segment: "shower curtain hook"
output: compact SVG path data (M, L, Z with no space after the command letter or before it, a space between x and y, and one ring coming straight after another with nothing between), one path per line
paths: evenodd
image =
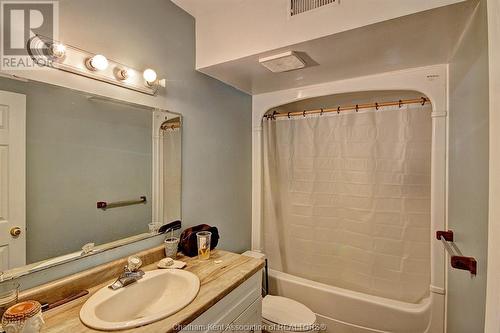
M376 101L375 103L375 107L377 111L379 109L379 105Z
M421 105L424 106L427 100L425 97L421 97L422 101Z
M359 110L359 106L360 105L356 104L356 109L355 109L357 113Z
M277 112L278 111L274 110L271 118L274 120L277 118L275 117L277 113Z
M303 117L306 117L306 110L304 110L303 113Z
M287 115L288 119L290 119L291 118L290 113L289 111Z
M398 107L401 108L402 106L402 100L400 99L398 103Z
M338 106L337 110L337 114L340 114L340 106Z
M321 108L320 115L321 117L323 114L324 110L325 109Z

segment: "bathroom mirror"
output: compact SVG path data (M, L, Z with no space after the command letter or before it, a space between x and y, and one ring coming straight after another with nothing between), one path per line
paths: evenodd
M4 277L38 270L135 241L155 236L159 226L181 219L181 176L182 120L181 115L39 82L0 77L0 270L4 272Z

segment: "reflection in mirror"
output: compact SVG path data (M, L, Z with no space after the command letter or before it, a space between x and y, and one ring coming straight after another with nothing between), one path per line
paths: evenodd
M150 223L165 224L181 218L181 115L97 96L43 83L0 77L0 254L2 271L66 255L66 259L81 255L83 245L94 242L97 249L103 250L107 244L114 246L152 236L148 229ZM156 179L161 183L161 191L153 193L153 183ZM9 232L17 227L20 231L19 236ZM26 182L26 192L23 196L23 182ZM52 259L48 263L57 263L59 259ZM8 188L7 184L14 184L14 188ZM42 267L38 263L30 267ZM26 172L16 172L25 168Z
M180 117L175 117L165 121L160 128L160 133L163 156L168 156L169 158L161 158L163 174L162 182L163 186L162 192L164 198L168 198L171 200L163 200L163 221L172 221L180 219L180 205L175 204L181 200L181 171L180 167L181 163L181 121Z

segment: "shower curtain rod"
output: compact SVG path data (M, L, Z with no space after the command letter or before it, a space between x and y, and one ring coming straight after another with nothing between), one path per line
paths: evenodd
M357 112L362 109L375 108L377 111L380 107L395 106L399 106L411 104L419 104L424 105L431 100L425 97L422 97L418 99L410 99L394 101L383 102L377 103L378 102L373 103L359 104L347 106L339 106L336 108L326 108L300 111L284 112L273 111L273 113L271 114L264 115L264 118L269 119L275 119L279 117L288 117L301 116L305 117L307 115L329 113L335 112L337 113L349 111L355 111Z
M161 130L165 131L170 129L173 130L173 129L180 128L180 122L172 123L164 122L160 127Z

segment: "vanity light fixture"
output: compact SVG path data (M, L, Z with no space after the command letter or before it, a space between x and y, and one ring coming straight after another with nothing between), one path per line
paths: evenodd
M41 35L35 35L29 39L27 47L28 53L36 64L48 67L79 75L139 92L155 96L166 84L165 78L160 78L154 70L149 68L145 70L137 69L107 58L101 54L92 53L70 45L66 43L62 43Z
M98 54L90 58L86 61L87 68L94 71L98 70L102 71L108 68L109 63L106 57L102 55Z
M66 48L64 44L58 43L54 43L51 45L50 52L51 54L54 58L59 59L63 58L65 56L66 52Z
M151 69L147 68L149 69L144 70L143 75L143 77L146 82L146 84L150 86L155 83L157 79L157 75L155 71Z

